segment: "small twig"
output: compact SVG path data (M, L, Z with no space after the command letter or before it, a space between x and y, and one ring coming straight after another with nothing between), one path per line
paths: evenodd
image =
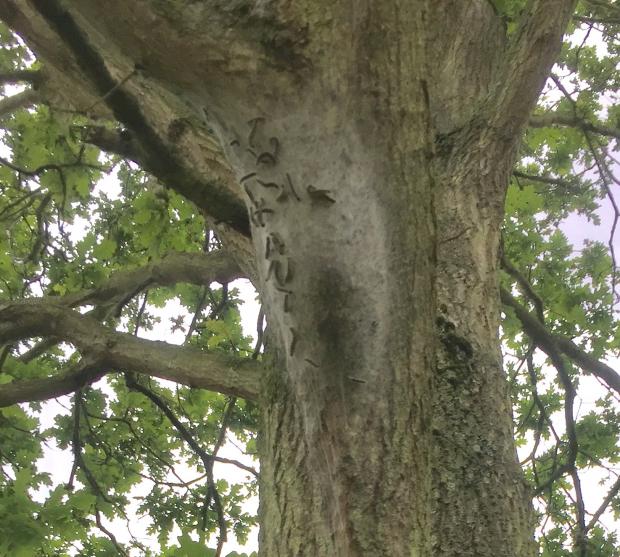
M148 291L146 291L143 297L142 303L141 304L136 315L135 324L133 335L137 337L143 316L146 308L148 297Z
M74 461L67 486L72 488L77 468L81 469L85 476L91 489L95 494L106 502L112 504L112 502L101 488L98 483L92 472L86 464L83 457L82 452L83 446L80 434L80 418L83 407L83 390L81 389L75 392L73 415L72 451L74 456Z
M206 293L208 294L210 300L210 304L212 308L208 316L208 320L214 320L218 318L222 313L226 307L228 303L228 283L224 282L222 285L222 297L219 303L215 305L214 295L210 288L207 287Z
M103 102L113 94L117 90L123 85L132 77L137 73L136 67L123 78L106 92L105 94L101 96L87 108L84 111L85 115L89 113L99 104Z
M101 171L106 170L101 166L81 162L67 163L49 163L41 165L33 170L28 170L13 163L2 157L0 157L0 165L5 166L16 172L23 175L32 177L37 176L48 170L53 170L61 173L64 169L81 167Z
M580 128L596 164L603 187L614 211L614 215L608 245L612 261L611 285L612 301L610 310L613 314L615 303L619 297L616 291L617 281L617 262L614 244L615 244L615 234L620 218L620 209L614 195L608 180L608 170L603 160L601 160L592 140L591 133L593 131L601 134L600 130L595 129L582 125ZM578 113L578 107L576 102L557 76L551 74L551 79L569 102L571 104L574 117L577 122L583 120ZM617 137L620 137L620 131Z
M40 196L41 192L41 187L29 191L15 200L5 206L0 212L0 218L4 217L5 214L9 212L12 208L17 206L23 202L28 200L34 196ZM31 203L22 209L22 210L33 204Z
M507 258L503 252L501 255L501 266L506 272L516 280L524 294L528 297L535 307L537 316L540 322L544 325L544 304L542 299L535 291L531 284L526 278Z
M545 175L534 175L515 170L512 175L517 178L521 178L525 180L562 187L566 192L577 194L583 193L583 191L576 183L563 179Z
M193 314L192 320L185 336L185 343L187 343L196 329L198 322L200 316L204 307L209 287L207 286L202 287L200 296L197 304Z
M95 521L98 528L109 538L111 542L114 546L118 553L124 557L127 557L127 553L122 546L117 540L113 533L106 528L103 524L101 520L100 512L97 507L95 510Z
M558 378L565 392L564 407L565 426L568 443L566 458L566 462L555 470L545 484L537 488L535 492L537 496L549 487L558 479L566 473L571 475L576 496L574 505L577 519L577 529L575 535L575 543L579 548L581 557L586 557L587 542L585 520L585 510L580 480L576 465L576 461L579 447L574 416L574 403L576 395L576 391L561 353L557 346L548 346L546 351L558 373Z
M220 530L220 534L219 538L222 543L227 540L227 530L226 523L220 498L216 488L213 476L213 459L198 443L189 430L178 418L163 399L149 389L138 382L134 374L126 373L125 380L128 388L141 393L148 398L158 407L178 431L182 438L191 448L201 460L205 469L207 476L207 481L208 487L206 508L212 499L218 518L218 522Z

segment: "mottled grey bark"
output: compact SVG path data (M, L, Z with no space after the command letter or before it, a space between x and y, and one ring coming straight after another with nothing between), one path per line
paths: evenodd
M147 1L102 3L89 0L69 2L12 0L0 8L0 15L25 37L45 63L50 83L72 83L76 96L70 99L61 85L57 90L59 98L117 118L129 128L132 143L119 146L164 181L194 201L217 225L220 236L259 288L270 326L270 371L262 377L260 552L266 556L432 556L520 557L533 555L531 512L515 456L509 406L498 345L499 303L497 280L499 234L505 189L520 135L560 44L560 36L575 3L571 0L531 1L514 36L509 39L488 1L433 0L330 2L320 0L205 2Z

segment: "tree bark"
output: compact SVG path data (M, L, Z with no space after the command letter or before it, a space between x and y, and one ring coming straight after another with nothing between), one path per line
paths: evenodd
M567 0L530 1L518 31L509 39L489 2L448 0L325 2L320 0L256 2L70 2L13 0L0 7L0 15L23 36L45 63L50 82L72 83L78 99L90 114L113 115L130 129L132 158L189 198L218 223L221 236L256 283L269 320L269 370L262 378L260 553L266 556L348 557L378 555L513 557L534 555L532 514L515 455L508 399L499 348L498 248L505 189L521 134L557 51L574 2Z

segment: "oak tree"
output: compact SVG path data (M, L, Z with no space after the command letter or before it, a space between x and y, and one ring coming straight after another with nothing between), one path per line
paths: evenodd
M618 461L620 375L605 360L617 354L619 343L614 235L620 211L614 197L620 114L616 105L620 7L616 1L576 0L330 0L139 0L128 2L81 0L5 0L0 4L2 101L0 302L1 550L2 555L220 555L231 530L242 541L255 519L241 505L255 486L216 481L215 464L239 465L259 487L260 556L534 556L618 556L614 534L598 524L605 512L620 511ZM256 347L240 332L238 294L228 283L243 277L255 284L264 312ZM136 511L148 517L160 552L134 538L124 543L109 521L130 517L136 486L149 486ZM567 217L597 220L602 209L613 214L608 244L588 239L577 252L566 234ZM36 464L47 442L72 451L66 482L52 486ZM169 323L170 332L184 332L183 345L146 339L160 307L174 300L185 309ZM229 432L261 461L259 469L217 455ZM581 485L585 469L597 469L606 492L592 498ZM50 399L66 395L69 406L49 427L42 425ZM581 411L584 388L597 382L596 408ZM195 482L179 477L178 461L199 472ZM515 445L528 449L519 463Z

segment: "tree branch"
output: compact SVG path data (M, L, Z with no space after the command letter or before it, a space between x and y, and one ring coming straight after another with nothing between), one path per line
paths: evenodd
M101 518L101 514L99 509L95 509L95 522L98 528L108 537L118 553L122 557L127 557L127 553L117 539L113 533L103 525Z
M140 145L129 131L121 129L111 129L108 127L96 125L87 125L76 128L81 134L82 141L96 146L106 152L119 155L134 162L143 168L147 167L147 155L143 153Z
M510 137L520 133L525 125L547 78L549 72L560 50L562 37L576 5L576 0L532 0L522 17L519 27L506 54L504 69L499 74L495 99L491 101L494 105L491 125L500 133Z
M82 167L100 171L104 171L104 168L100 166L82 162L79 159L74 162L68 163L49 163L41 165L34 169L29 169L21 167L2 157L0 157L0 165L5 166L18 173L23 175L32 177L37 176L49 170L55 171L62 175L63 170L69 168L78 168Z
M536 309L537 318L542 325L544 325L544 305L543 301L535 291L530 283L522 273L510 262L503 252L500 259L502 268L511 276L516 280L523 293L527 296L534 305Z
M15 70L8 72L0 72L0 85L14 84L25 83L23 82L29 83L36 87L41 83L43 76L39 70Z
M124 297L131 293L136 294L147 287L166 286L184 282L199 285L207 285L215 281L223 284L244 276L238 266L230 255L222 250L205 253L172 252L158 260L139 268L119 271L113 274L102 284L95 288L68 294L62 297L54 298L55 302L72 307L85 304L104 303L119 297Z
M206 253L188 253L172 252L157 260L137 269L122 270L112 274L104 283L94 288L83 290L60 297L50 296L49 298L53 303L71 307L75 307L86 304L96 304L95 308L85 314L100 320L117 311L118 307L124 305L132 298L144 290L159 286L168 286L182 282L200 285L207 285L215 281L223 284L243 276L233 258L223 250ZM48 337L20 355L18 360L28 363L53 346L59 343L61 339Z
M564 179L541 175L534 175L515 170L513 172L513 176L526 180L561 187L568 193L576 194L582 193L576 183Z
M57 376L30 380L17 381L0 385L0 407L6 407L17 403L41 401L71 393L85 386L97 381L106 374L105 368L99 364L83 360Z
M131 371L192 386L252 400L257 400L260 386L261 365L253 359L243 359L219 353L208 353L198 349L173 345L163 342L137 338L130 334L114 331L102 325L94 319L45 299L30 299L14 302L8 302L0 306L0 343L38 336L53 336L71 343L85 356L111 371ZM5 397L10 389L20 389L17 382L6 386Z
M589 532L597 523L602 515L613 500L620 492L620 477L618 477L612 487L611 487L603 501L597 510L595 511L586 527L586 532Z
M213 455L209 454L206 450L202 448L191 432L174 413L165 400L154 392L143 385L131 374L126 374L125 376L127 387L141 393L149 399L153 404L157 406L173 425L179 433L181 437L201 460L203 464L207 478L208 490L209 494L205 503L205 512L209 507L212 499L214 509L218 518L219 531L218 548L227 540L227 527L220 496L219 496L213 474ZM216 454L221 444L219 438L212 453ZM224 414L223 423L226 425L228 412ZM205 525L203 520L203 532L205 529Z
M620 207L617 203L610 179L618 185L620 185L620 183L609 170L604 157L600 156L592 138L590 131L586 129L582 129L583 135L587 144L598 171L603 188L613 209L613 217L608 244L612 262L611 284L612 298L610 309L613 313L615 304L618 299L618 295L616 291L617 267L618 269L615 248L615 236L616 230L620 221ZM571 94L557 76L551 74L551 78L557 87L562 93L569 103L572 109L574 119L577 120L581 119L578 108L577 102L573 99Z
M24 91L0 100L0 118L8 115L21 108L27 108L33 105L41 102L41 96L38 90L32 89L27 89Z
M212 140L196 129L190 126L186 131L186 135L193 136L190 140L208 151L200 160L208 167L200 171L200 179L196 180L195 169L191 172L185 170L189 166L194 166L191 158L181 167L177 168L172 178L157 173L157 169L150 161L150 156L130 131L119 129L114 130L103 126L88 125L80 128L83 141L94 145L107 152L116 154L133 161L145 170L158 178L166 187L170 187L196 204L199 209L203 210L209 226L217 232L218 236L230 251L235 254L235 258L242 267L246 276L256 283L257 272L253 266L254 256L253 248L247 235L238 231L222 222L213 212L209 200L209 191L217 182L226 183L229 189L236 189L237 185L233 175L223 162L222 154Z
M249 221L242 191L215 135L206 120L199 94L189 103L171 92L169 85L178 79L184 68L175 63L167 79L160 75L156 80L149 71L136 66L135 54L141 50L139 39L124 52L114 45L115 35L113 29L105 39L90 29L87 18L78 18L57 35L49 30L56 28L49 18L39 17L30 3L19 0L0 1L0 17L36 51L37 59L45 65L45 85L44 98L75 113L84 115L84 109L99 100L92 115L99 121L117 119L127 128L132 150L120 154L133 158L137 153L140 166L192 202L202 211L210 226L238 261L247 275L256 282L257 273L254 264L254 247L250 239ZM218 17L213 20L211 9L205 6L203 19L196 23L196 33L179 37L188 56L183 66L200 86L215 79L211 70L214 63L218 72L222 69L223 57L233 59L248 52L231 28L222 25L222 18L227 18L236 31L248 31L254 47L261 48L256 42L255 27L257 21L254 9L241 20L228 9L213 3L212 9L220 11ZM143 14L141 21L150 21L159 16L147 2L136 5L118 5L119 10ZM52 10L61 17L69 4L50 1L38 2L42 10ZM170 155L163 160L156 149L150 149L147 136L157 137ZM279 78L282 73L269 65L264 68ZM146 58L141 63L157 66L157 61ZM133 70L137 70L129 80L119 85ZM101 73L110 86L106 86L97 76ZM67 35L75 31L76 24L78 33L70 39ZM303 42L302 34L296 33L295 39ZM134 120L144 125L137 128L132 124ZM94 25L102 19L94 14ZM100 62L90 66L87 59ZM101 11L107 13L110 9L102 6ZM108 143L100 146L105 149L112 145ZM83 48L78 44L81 36ZM259 71L253 65L251 71Z
M114 78L110 72L102 55L70 12L56 0L33 0L32 5L71 52L82 72L88 77L100 98L114 114L115 118L122 122L130 129L148 157L144 168L151 172L166 184L175 184L177 190L202 208L207 208L211 214L245 235L250 236L249 222L246 209L240 198L229 189L214 182L206 182L195 170L183 164L183 159L175 148L177 143L161 136L144 112L139 99L129 91L127 84ZM205 185L206 192L195 186L201 183ZM188 123L179 121L178 124L185 128Z
M592 123L584 118L580 118L574 115L564 115L556 113L546 113L546 114L531 115L529 122L530 126L536 128L551 127L555 126L564 127L575 127L584 131L595 133L620 140L620 128L616 128Z
M594 375L603 381L611 388L620 394L620 375L613 369L581 349L568 338L549 332L546 328L537 318L533 316L504 288L500 288L500 292L502 303L513 308L525 331L541 350L551 357L557 349L585 371Z

